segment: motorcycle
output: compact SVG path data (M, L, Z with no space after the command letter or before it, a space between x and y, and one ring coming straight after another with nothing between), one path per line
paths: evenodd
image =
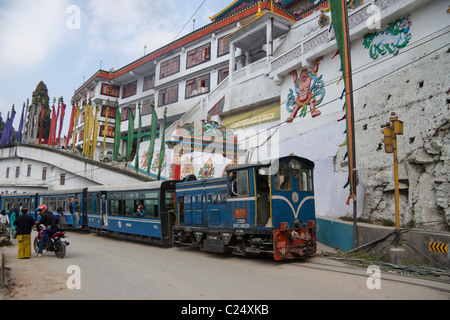
M54 253L56 257L60 258L64 258L66 251L66 247L70 244L68 241L64 240L67 236L65 231L59 231L50 236L49 237L50 241L44 244L43 250ZM34 249L37 254L39 251L39 242L43 235L45 227L42 225L39 226L38 234L34 240Z

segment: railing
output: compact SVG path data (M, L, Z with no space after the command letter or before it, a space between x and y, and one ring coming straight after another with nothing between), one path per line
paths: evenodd
M205 112L213 107L225 94L228 87L237 85L245 81L248 81L256 77L266 74L270 71L270 57L266 57L251 64L232 73L231 78L229 77L225 78L215 89L208 94L206 98L201 99L182 116L179 120L174 122L166 131L166 137L170 137L175 131L177 126L181 125L206 116ZM201 115L197 114L201 111Z
M334 31L333 27L329 32L328 28L324 28L311 36L305 37L302 41L282 55L272 60L270 68L272 72L282 67L288 63L297 59L302 56L306 56L308 52L320 46L328 43L335 39ZM349 28L352 29L368 20L371 16L371 11L367 9L372 5L376 6L381 10L382 10L400 1L398 0L370 0L365 2L355 9L349 11Z

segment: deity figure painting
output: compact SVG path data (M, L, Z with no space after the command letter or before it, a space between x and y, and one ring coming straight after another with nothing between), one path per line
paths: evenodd
M311 71L306 68L301 71L299 76L295 70L289 73L293 76L293 80L295 87L295 96L293 90L289 88L288 100L286 107L291 114L285 122L292 122L297 115L298 111L300 110L299 117L305 117L307 112L307 107L309 107L313 118L322 114L317 108L317 107L322 101L325 95L324 83L322 79L322 75L317 76L320 62L324 57L320 57L316 59L315 64Z

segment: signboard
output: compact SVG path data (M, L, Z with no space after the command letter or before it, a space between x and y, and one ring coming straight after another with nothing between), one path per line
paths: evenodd
M430 242L429 245L429 250L433 252L446 253L448 253L448 244L434 242Z
M261 108L254 109L251 111L228 117L223 119L223 124L227 129L231 129L235 130L239 129L243 129L268 123L280 120L280 103L275 105L269 106Z

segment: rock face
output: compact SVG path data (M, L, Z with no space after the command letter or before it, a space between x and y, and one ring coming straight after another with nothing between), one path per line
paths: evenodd
M380 125L388 122L391 112L395 112L404 124L404 134L398 138L400 205L400 225L420 226L425 229L450 230L449 188L450 180L449 168L450 152L450 140L449 135L450 121L450 94L446 94L450 87L450 53L442 50L417 62L409 63L405 60L405 67L399 72L391 73L388 68L378 72L386 75L358 93L355 115L357 162L359 178L365 189L364 209L361 215L374 221L386 219L395 221L395 208L393 162L393 155L385 153L381 141L382 137Z

